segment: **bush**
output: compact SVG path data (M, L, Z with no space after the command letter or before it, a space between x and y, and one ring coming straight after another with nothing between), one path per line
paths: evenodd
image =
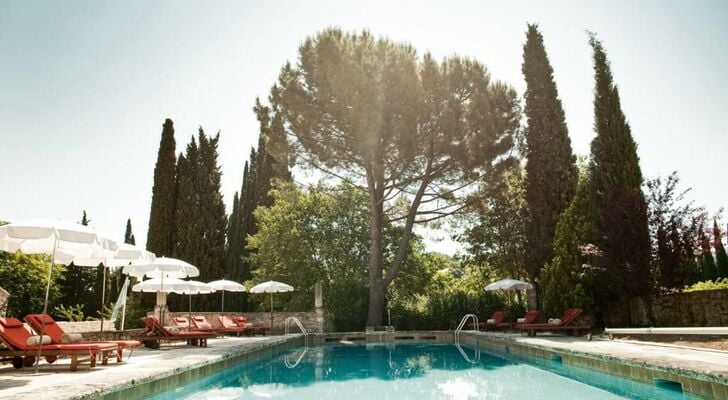
M48 275L50 267L49 257L37 255L26 255L19 252L13 253L0 252L0 285L10 293L7 309L7 316L23 318L24 315L42 312ZM55 266L52 277L49 298L49 304L53 304L59 296L58 286L56 282L58 278L63 272L63 267Z
M509 309L500 295L490 292L473 293L461 290L434 292L427 295L416 296L414 300L394 301L390 304L392 323L398 330L446 330L455 329L462 318L466 314L475 313L482 322L496 310ZM513 314L520 314L523 310L523 306L513 306Z
M715 290L728 289L728 278L718 280L714 281L708 281L698 282L689 286L686 286L683 291L686 292L690 292L708 290Z

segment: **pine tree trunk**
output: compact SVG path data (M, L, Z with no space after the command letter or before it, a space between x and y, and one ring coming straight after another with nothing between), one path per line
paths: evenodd
M367 322L366 326L381 326L382 322L384 306L384 296L385 290L383 279L383 216L384 218L382 195L383 195L370 178L370 214L371 218L370 235L370 258L369 273L370 295Z

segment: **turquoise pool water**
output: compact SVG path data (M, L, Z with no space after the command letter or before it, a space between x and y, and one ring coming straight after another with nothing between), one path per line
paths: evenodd
M542 360L515 360L504 354L497 356L465 348L461 351L452 344L419 343L394 344L325 345L307 348L300 347L284 350L261 359L245 363L213 375L189 383L174 390L149 398L154 400L171 399L202 399L211 400L254 399L334 399L357 400L390 399L405 400L446 399L450 400L495 399L521 400L550 399L610 400L615 399L686 399L693 398L674 391L638 383L591 371Z

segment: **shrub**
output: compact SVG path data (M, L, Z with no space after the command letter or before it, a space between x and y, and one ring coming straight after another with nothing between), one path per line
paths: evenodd
M690 292L708 290L715 290L728 289L728 278L718 280L714 281L706 281L698 282L689 286L686 286L683 291L686 292Z

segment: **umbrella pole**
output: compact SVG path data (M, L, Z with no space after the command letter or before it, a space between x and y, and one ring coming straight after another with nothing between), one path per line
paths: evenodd
M105 293L106 283L106 268L104 265L103 270L103 280L102 287L101 308L101 319L100 332L103 332L104 320L105 309L104 308Z
M271 334L273 330L273 292L271 292L270 295L271 313L270 312L271 328Z
M54 245L52 254L51 265L49 271L45 295L43 311L43 315L40 334L40 345L38 346L38 350L36 358L35 373L38 373L42 347L42 339L44 335L45 331L45 315L47 314L49 298L49 293L54 265L55 261L55 257L58 241L57 235L54 240Z
M224 314L224 295L225 291L223 288L221 295L222 295L221 308L221 314L225 315Z
M191 315L192 311L191 294L192 296L191 291L188 295L189 301L189 306L188 325L188 331L191 331Z

